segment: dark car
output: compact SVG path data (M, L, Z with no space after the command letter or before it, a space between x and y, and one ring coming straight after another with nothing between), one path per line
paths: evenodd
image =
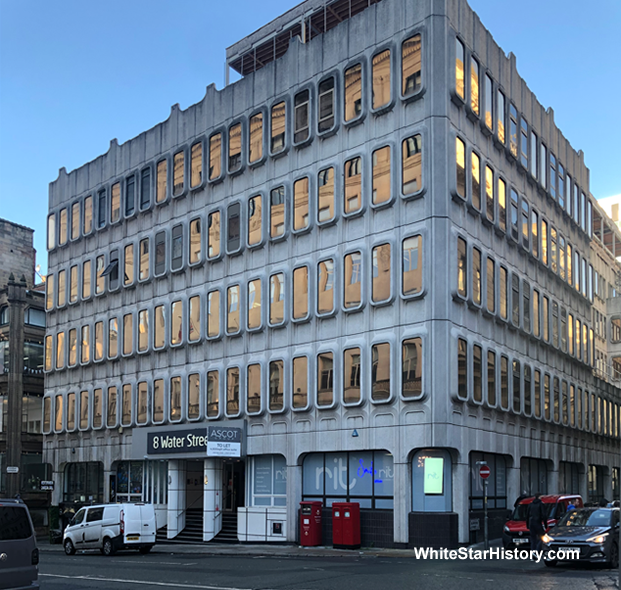
M562 520L543 537L543 547L544 551L552 550L557 551L571 549L580 551L579 559L586 562L607 564L612 568L617 568L619 563L619 508L583 508L569 511ZM554 566L558 560L543 558L547 566Z
M0 589L8 589L33 590L39 588L38 575L39 552L37 546L33 526L27 506L19 500L6 499L0 499Z

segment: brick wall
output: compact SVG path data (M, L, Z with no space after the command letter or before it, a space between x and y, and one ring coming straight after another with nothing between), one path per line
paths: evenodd
M33 230L0 218L0 289L4 289L12 272L18 282L23 274L30 289L34 285L35 250L33 246Z

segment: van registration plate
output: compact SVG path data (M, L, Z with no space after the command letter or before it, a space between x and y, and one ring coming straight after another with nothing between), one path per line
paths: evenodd
M514 542L516 545L519 544L523 544L530 543L530 539L522 538L514 538Z
M141 535L128 535L127 537L127 541L135 541L139 540L140 536Z

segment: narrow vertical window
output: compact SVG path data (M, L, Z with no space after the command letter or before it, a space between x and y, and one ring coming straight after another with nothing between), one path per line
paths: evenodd
M69 393L67 397L67 430L72 432L75 428L76 422L76 393Z
M232 333L236 333L240 331L240 290L239 285L233 285L227 289L227 332Z
M107 396L107 417L106 426L109 428L115 428L117 424L117 386L108 387Z
M460 98L465 99L465 70L464 66L465 62L465 49L463 43L458 39L456 39L456 43L455 50L456 54L455 71L455 81L456 93ZM404 95L406 94L404 89Z
M80 227L80 201L73 203L71 210L71 240L75 240L79 237Z
M144 424L147 422L148 406L148 387L146 382L139 382L137 386L137 401L136 406L137 420L137 424Z
M334 99L334 78L330 77L320 83L318 90L318 132L322 132L330 130L334 125L335 118Z
M294 269L293 274L293 319L302 319L308 316L308 299L309 295L308 288L308 268L305 266Z
M160 423L164 421L164 383L163 379L158 379L153 382L153 400L152 415L154 423Z
M541 259L544 265L548 266L548 226L546 221L542 219L541 222L541 255L542 253Z
M388 49L372 57L372 108L376 110L390 103L391 95L391 74L390 51Z
M483 401L482 384L482 348L478 345L473 345L473 401L480 403Z
M159 305L154 308L154 348L157 349L163 348L165 343L165 324L166 322L165 309L163 305Z
M194 342L200 339L201 332L200 317L200 296L196 295L189 299L189 308L188 339L190 342Z
M531 298L530 291L530 285L525 281L522 282L523 306L522 312L523 322L523 329L527 332L531 332L531 319L530 314L531 310L530 303Z
M470 103L471 109L478 117L480 113L479 75L479 63L473 58L471 58L470 65Z
M134 244L127 244L124 249L124 267L123 284L127 286L134 282Z
M89 424L89 391L80 391L80 421L79 425L80 429L84 429L88 428Z
M528 125L525 119L521 118L520 124L521 138L521 163L524 168L528 169L528 165L529 161L528 156ZM535 159L536 157L536 150L532 157Z
M228 168L230 173L235 172L241 169L242 162L241 158L242 154L242 132L241 123L237 123L229 128L229 149Z
M472 294L473 302L480 306L481 303L481 252L478 248L473 248L472 253Z
M94 349L94 360L98 361L103 359L104 339L103 330L103 321L95 322L94 333L95 342Z
M52 361L53 343L52 336L45 336L45 371L52 371Z
M567 310L564 308L560 308L560 342L561 348L565 353L567 350Z
M190 183L190 187L196 187L202 183L202 163L203 149L202 142L197 142L191 146L191 160Z
M553 409L553 414L554 422L560 422L560 386L559 379L555 377L553 380L553 403L552 401Z
M131 175L126 179L125 184L125 216L130 216L134 214L135 208L135 176Z
M107 206L106 190L105 189L98 191L97 216L97 225L98 229L104 228L106 224L107 214L106 208Z
M404 340L402 344L402 396L405 398L414 398L419 397L422 393L422 338L414 338L412 339Z
M458 136L456 139L456 186L458 195L465 199L466 197L466 184L465 161L465 144Z
M495 264L494 260L488 257L487 260L486 276L487 282L487 308L490 313L495 313Z
M84 203L84 211L83 230L83 234L87 235L91 233L93 226L93 197L90 195L85 198Z
M227 370L227 390L226 411L227 415L237 415L239 412L239 368L235 367Z
M490 222L494 222L495 216L494 184L493 172L489 166L486 166L485 171L485 182L486 204L486 217Z
M523 369L524 377L524 411L526 415L531 415L532 409L532 370L530 366L524 364L524 371Z
M546 342L549 342L549 300L547 296L543 296L542 305L542 310L543 320L542 318L543 326L543 337Z
M550 151L549 158L549 189L551 197L556 200L557 196L557 181L556 164L557 164L555 156Z
M200 418L200 375L197 373L188 374L187 385L187 417L191 420Z
M355 252L345 256L344 261L344 298L343 303L345 308L348 309L359 307L361 303L362 258L360 252Z
M537 160L538 146L538 138L536 134L531 129L530 136L530 151L531 155L530 164L530 172L532 177L536 179L538 174Z
M219 413L219 371L211 371L207 373L207 417L216 417Z
M210 137L209 144L209 180L213 180L219 178L222 172L222 133L217 133Z
M284 273L278 273L270 276L270 307L269 312L270 324L275 325L281 324L284 320L284 300L285 296Z
M149 317L148 310L140 310L138 316L138 352L144 352L148 349L149 335Z
M121 199L121 193L120 184L118 182L112 185L111 192L111 215L110 219L111 223L115 223L120 219Z
M147 209L150 205L151 201L151 168L146 168L141 171L140 194L140 209L143 210Z
M332 167L322 170L318 174L318 188L317 211L317 220L319 224L334 220L335 210L334 204L335 200L334 173L334 168Z
M247 410L248 414L258 414L261 410L261 364L250 364L247 368L247 381L246 385L247 395Z
M169 384L169 417L172 422L181 420L181 377L176 376L171 378Z
M414 194L422 189L422 135L415 135L415 136L407 138L402 142L402 194L407 195Z
M45 397L43 407L43 433L47 433L50 432L51 426L51 397Z
M56 218L55 214L51 214L48 216L47 231L47 249L51 250L56 247Z
M538 338L540 337L541 333L541 323L539 306L540 304L540 294L535 288L533 291L533 335Z
M270 411L281 411L284 407L284 361L280 360L269 362L269 407Z
M522 245L526 250L530 250L529 233L530 228L529 227L530 219L529 210L529 206L525 199L522 198L522 212L521 216L522 222L521 221L522 231Z
M356 403L360 401L361 397L360 381L361 363L361 359L360 348L351 348L345 350L343 356L343 401L346 403Z
M109 320L108 343L108 358L115 358L118 354L118 322L117 318L112 318Z
M121 426L127 426L131 425L132 419L132 384L125 384L122 388L122 399L121 422Z
M70 274L69 297L69 302L73 303L77 302L78 298L78 268L76 264L70 268Z
M485 105L485 123L488 129L493 130L493 123L494 119L493 108L493 83L491 77L487 74L485 74L485 85L484 89Z
M221 246L220 245L220 211L216 211L208 215L208 258L214 258L220 255Z
M568 331L568 354L574 356L574 318L572 314L569 314L568 317L567 327Z
M177 225L172 228L171 237L171 270L178 270L182 268L183 264L183 225Z
M58 277L58 282L57 305L59 307L63 307L66 303L66 270L59 270Z
M542 142L540 145L540 182L543 188L547 188L547 166L548 168L547 160L548 162L547 153L547 148Z
M541 418L541 403L542 397L541 384L542 386L541 378L541 374L539 370L534 370L534 414L536 418Z
M103 424L103 391L101 388L93 389L93 428L101 428Z
M562 281L566 280L565 271L566 262L565 258L566 244L565 238L559 234L558 239L558 257L559 275Z
M389 201L391 197L391 173L390 150L388 145L373 152L372 157L372 200L373 204L381 204Z
M155 236L155 264L154 275L161 275L165 272L166 268L166 235L164 231L160 231Z
M505 135L505 97L501 90L497 90L497 136L499 141L504 145L506 140Z
M286 111L285 102L279 102L271 108L271 140L270 145L272 154L275 154L285 149Z
M220 291L211 291L208 295L208 309L207 332L208 337L217 337L220 333Z
M481 209L481 180L480 159L475 152L471 152L471 190L472 206L480 211Z
M181 343L183 339L183 305L182 301L174 301L171 305L171 323L170 321L171 328L170 341L171 345L177 345Z
M308 403L308 360L306 356L293 358L293 393L292 391L293 400L292 404L294 408L305 408Z
M501 356L500 377L501 407L505 410L509 410L509 362L507 357Z
M531 209L531 248L532 254L535 258L539 258L539 251L538 228L539 223L538 220L538 216L537 212Z
M284 185L271 190L270 195L270 238L278 238L284 236L285 232L285 190Z
M465 400L468 396L468 387L467 344L466 340L460 338L458 341L458 397Z
M516 274L512 274L512 322L514 326L519 327L520 323L520 311L519 278Z
M320 262L317 267L318 271L317 281L318 297L317 310L319 314L331 313L334 309L334 263L332 259L328 259Z
M262 198L260 194L249 199L248 204L248 245L251 246L260 244L262 237Z
M558 273L557 256L557 232L555 228L551 226L550 231L550 260L551 258L550 267L555 274Z
M564 417L564 422L566 425L569 417L569 423L573 428L575 425L575 405L576 397L575 386L571 383L569 390L569 395L568 406L565 410Z
M294 99L294 142L299 143L305 141L309 136L309 90L304 90L296 95Z
M345 121L350 121L358 117L362 111L362 69L361 64L357 64L346 70L344 76L344 115Z
M157 165L157 175L156 198L156 202L161 203L165 201L167 196L167 160L161 160Z
M374 401L380 401L389 400L391 393L390 377L391 373L390 343L380 343L372 346L372 363L371 386L371 396Z
M519 242L518 214L518 203L519 201L517 192L511 187L510 196L511 196L510 209L511 236L514 241Z
M49 310L53 308L54 300L54 274L48 274L46 278L46 310Z
M83 364L90 362L90 325L86 325L81 327L81 355L80 359Z
M317 406L328 406L332 404L334 399L333 382L333 372L334 368L333 353L329 352L322 353L317 356Z
M515 413L519 413L521 409L521 378L520 361L514 360L512 364L513 368L513 410Z
M487 403L491 406L495 406L496 402L496 354L492 351L488 351L487 356Z
M130 355L133 351L133 315L130 313L123 316L123 355Z
M421 44L421 35L416 35L405 40L401 46L401 91L404 96L409 96L419 91L421 87L422 59ZM457 42L457 53L455 77L458 95L464 98L464 47L458 39ZM460 59L461 61L461 87L460 84ZM461 54L459 49L461 45Z
M403 295L412 295L421 292L422 288L422 236L412 236L402 241L402 273ZM457 242L463 241L460 237ZM464 253L465 251L465 241L464 243ZM390 251L388 251L388 256L390 255Z
M261 296L261 279L256 279L248 283L247 306L247 323L248 329L255 329L261 327L261 311L262 307Z
M250 134L249 141L249 149L248 160L250 164L258 161L263 157L263 114L259 112L252 116L249 123Z
M573 253L571 244L567 243L567 252L566 256L567 270L567 280L570 286L573 285L573 281L572 262ZM596 274L596 282L597 280L597 272Z
M459 295L463 297L467 297L467 246L465 240L458 238L457 241L457 286Z
M293 222L294 230L302 230L308 228L309 224L309 181L308 176L294 181L294 209Z
M63 245L67 243L68 237L68 212L66 208L64 208L60 211L59 220L59 245Z
M201 230L202 222L200 218L197 218L190 221L189 228L189 263L192 264L199 262L201 258Z
M501 266L500 268L499 287L500 315L502 319L507 320L508 318L508 274L507 269Z
M390 244L383 244L372 249L372 299L375 303L390 299L391 293L391 260L390 262L391 249Z
M139 242L139 254L140 258L139 263L139 278L141 281L145 280L149 278L149 239L145 238Z
M75 366L77 362L77 331L75 328L68 331L68 351L69 355L68 362L68 366Z
M345 162L345 198L344 209L345 213L353 213L361 210L362 204L362 174L362 162L360 156Z

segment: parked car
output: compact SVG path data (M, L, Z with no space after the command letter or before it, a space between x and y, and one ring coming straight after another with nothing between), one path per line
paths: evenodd
M527 522L528 514L528 509L535 496L522 499L515 508L512 515L506 523L503 529L503 544L506 549L524 546L528 547L530 540L530 533ZM583 501L580 495L564 494L566 495L545 495L541 496L541 500L546 509L548 528L555 525L567 513L567 508L571 503L576 508L583 508Z
M22 590L39 589L38 576L39 551L37 547L33 524L27 507L21 500L5 499L0 499L0 589L18 588Z
M619 567L619 508L582 508L570 512L552 529L543 536L543 550L580 549L580 561L595 563L604 563L615 569ZM555 566L558 560L554 559L547 559L544 555L544 561L547 566Z
M77 550L98 549L105 555L110 556L120 549L137 549L142 553L148 553L155 544L156 534L156 521L153 505L141 503L125 504L96 505L81 508L72 519L63 534L63 543L66 555L73 555Z

